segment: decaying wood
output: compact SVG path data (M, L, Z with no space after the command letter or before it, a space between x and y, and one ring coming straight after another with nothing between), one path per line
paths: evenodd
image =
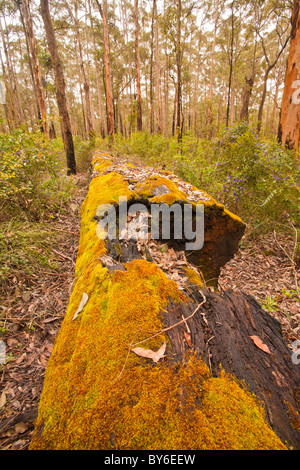
M172 344L171 355L175 361L183 361L187 352L191 348L195 349L211 369L212 375L218 375L221 366L226 372L231 373L244 383L249 390L262 400L265 407L267 420L279 437L290 445L298 449L300 445L300 433L291 425L292 417L289 410L294 409L296 418L299 410L299 398L300 368L292 362L292 353L285 343L281 334L281 328L279 322L263 309L253 297L240 292L226 291L221 294L215 292L205 291L206 302L202 307L200 313L187 321L190 334L190 347L186 338L187 329L184 323L167 332ZM189 317L196 304L191 302L187 305L170 303L168 311L164 313L164 321L167 326L177 322L180 317ZM263 343L270 349L270 354L258 347L251 337L259 337ZM202 298L199 293L193 292L192 297L197 304Z
M253 297L242 292L234 290L219 292L199 280L207 278L199 271L199 259L209 262L216 273L236 251L236 246L243 232L242 227L236 218L227 213L222 212L222 207L210 201L206 215L206 234L203 253L190 256L184 250L184 241L171 240L162 247L161 240L151 240L143 244L134 239L124 240L106 240L105 246L106 252L90 260L78 275L77 282L82 274L87 272L92 263L100 263L107 268L112 276L118 275L117 271L126 271L132 261L142 259L147 262L156 264L168 277L176 282L185 299L179 303L171 300L162 312L163 328L157 331L132 330L132 337L124 364L113 382L115 387L120 386L129 355L149 339L165 333L169 340L166 350L164 344L160 350L143 352L150 360L159 356L160 362L166 354L168 362L181 364L185 362L188 352L193 351L207 364L213 377L219 376L221 369L237 378L251 393L255 394L265 407L266 419L274 431L287 446L296 449L300 449L300 435L296 427L299 422L299 398L300 368L292 361L292 352L287 346L282 336L280 323L264 310ZM146 169L139 173L135 168L122 169L112 165L105 172L113 171L114 175L119 171L126 182L138 192L137 180L145 181L148 177ZM185 268L189 268L199 276L195 279L186 276ZM44 429L44 423L42 417L36 433L36 440ZM220 227L219 221L227 217L230 222ZM183 183L178 180L177 184L183 188ZM154 189L161 189L163 184ZM94 217L95 226L98 220Z

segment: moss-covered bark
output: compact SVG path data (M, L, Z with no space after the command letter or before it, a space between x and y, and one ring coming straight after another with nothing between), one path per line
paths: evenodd
M222 371L218 377L212 377L210 370L201 359L191 350L182 364L172 360L172 343L164 330L163 315L169 305L189 302L188 296L153 263L142 258L118 265L112 271L107 261L107 244L97 237L95 215L99 204L116 202L120 196L130 196L129 182L119 173L109 171L110 164L104 159L97 158L93 164L100 174L92 179L88 193L82 208L82 227L73 290L65 317L47 368L31 449L239 449L285 449L284 445L265 421L264 410L257 400L231 376ZM133 353L131 346L148 339L138 346L157 351L166 340L168 355L157 363ZM89 299L74 320L74 315L81 301L84 292ZM242 222L232 217L232 224ZM201 289L201 280L197 278L197 286ZM230 217L223 208L223 217Z

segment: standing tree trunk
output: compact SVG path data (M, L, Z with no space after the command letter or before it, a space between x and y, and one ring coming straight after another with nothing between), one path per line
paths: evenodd
M90 139L95 136L95 131L93 125L93 120L91 103L90 88L85 68L84 63L83 55L82 44L79 26L78 13L78 5L76 0L75 5L75 17L74 17L76 32L80 61L80 66L82 77L84 91L85 95L86 111L86 115L88 130L88 134ZM72 11L69 9L70 13Z
M251 75L249 78L245 75L245 81L246 85L244 91L242 101L242 108L240 114L240 121L245 121L248 125L249 119L249 106L250 100L252 93L255 80L256 72L256 63L257 41L257 31L255 35L254 54L252 64L252 68Z
M107 0L103 0L103 9L102 7L98 0L97 0L97 4L103 21L103 40L104 50L105 72L105 85L106 91L107 113L107 122L108 134L112 144L114 140L115 129L114 131L114 114L113 97L112 80L111 75L110 52L109 40L108 27L108 11Z
M269 58L265 44L263 39L261 35L259 34L261 40L264 53L267 64L267 68L264 76L264 80L263 91L259 108L258 117L257 133L259 134L261 130L262 125L263 111L266 98L267 94L267 84L270 72L271 72L276 65L280 57L284 51L289 41L290 37L289 35L286 39L286 40L280 49L276 56L275 60L271 63Z
M136 76L137 98L137 130L142 132L142 110L141 89L141 85L140 66L139 43L139 25L138 20L139 22L138 7L138 0L135 0L134 10L135 32L135 52L136 72Z
M181 70L181 61L182 57L181 44L181 19L182 7L181 0L177 0L177 20L176 43L176 66L177 76L175 106L175 115L177 138L178 142L182 142L182 93Z
M57 44L51 20L49 8L48 0L41 0L40 4L41 6L41 12L45 28L47 39L47 41L55 76L56 93L57 103L61 120L61 124L62 136L66 153L67 161L68 174L76 174L76 165L74 147L70 120L67 105L65 90L65 85L64 74L58 52Z
M228 97L227 104L226 123L226 127L228 127L229 123L230 112L231 96L232 81L233 69L233 62L234 42L234 6L235 2L233 0L231 7L231 34L230 55L230 65L228 87Z
M22 11L21 5L22 4L18 3L18 7L21 21L25 36L26 45L26 49L28 58L28 62L30 73L33 88L36 105L37 120L40 122L41 120L41 113L40 109L39 102L35 85L33 68L32 63L32 59L31 59L29 43L28 38L28 34L26 30L26 27Z
M216 0L215 13L214 32L212 48L211 55L210 81L209 101L208 116L208 125L211 125L213 120L212 105L213 91L214 75L215 53L216 45L216 41L218 25L219 15L220 17L219 6L220 0ZM210 138L212 135L212 129L209 130Z
M95 74L96 78L97 94L98 107L100 124L100 133L102 138L104 139L105 137L105 125L103 113L103 104L101 95L101 91L100 80L98 64L96 62L95 64ZM94 52L96 51L96 43L94 29L92 13L91 8L91 4L90 0L88 0L88 4L90 21L92 35L92 39Z
M6 60L8 77L10 87L9 91L11 102L11 109L14 122L16 126L21 125L22 121L20 113L19 105L17 97L16 83L14 74L13 70L11 57L9 52L7 44L9 40L5 38L5 32L2 27L1 20L0 22L0 28L3 47L4 52ZM4 64L2 67L4 71Z
M155 63L156 85L156 90L157 112L157 129L158 133L161 133L163 128L162 120L161 103L161 88L160 84L161 80L160 67L160 60L159 37L159 32L157 14L157 0L153 0L153 5L155 21Z
M150 133L153 134L154 132L154 101L153 82L153 68L154 46L154 25L155 5L155 1L157 0L153 0L152 18L151 21L151 30L150 51Z
M248 124L249 122L249 106L250 100L252 93L255 77L253 73L250 78L245 77L245 82L246 84L242 100L242 108L240 114L240 121L243 121Z
M29 0L22 0L21 2L24 16L30 49L31 54L32 58L35 81L36 92L38 99L39 107L41 114L43 131L48 138L49 134L47 119L47 112L46 101L42 83L40 67L37 52L37 47L36 40L34 35L32 18L30 11Z
M291 40L286 73L285 80L284 91L282 101L282 107L278 135L278 139L285 148L299 150L300 129L299 125L300 113L300 102L299 98L300 78L300 60L299 56L300 40L300 0L294 0L294 7L291 21L292 25Z

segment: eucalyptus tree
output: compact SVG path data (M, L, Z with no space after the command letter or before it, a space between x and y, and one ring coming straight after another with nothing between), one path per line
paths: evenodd
M76 174L76 166L74 146L70 120L67 104L65 89L65 82L63 70L58 51L57 43L51 19L48 0L40 0L41 13L43 20L46 33L48 46L51 57L53 67L55 76L55 84L57 103L61 120L61 124L62 136L66 153L68 174Z

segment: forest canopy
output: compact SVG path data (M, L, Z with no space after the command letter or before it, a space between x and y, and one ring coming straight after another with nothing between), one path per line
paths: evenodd
M114 131L126 137L138 129L167 136L192 132L200 138L214 137L221 126L227 126L239 121L248 122L269 138L274 138L277 134L291 27L292 1L268 0L236 1L218 0L173 0L133 1L115 0L101 3L91 0L51 1L50 12L66 83L68 104L73 133L84 139L96 132L104 138L108 131L107 81L105 75L105 40L109 42L110 73L113 108ZM1 107L1 127L3 132L20 125L33 129L40 114L46 113L47 133L60 133L59 118L55 93L55 77L39 3L35 1L6 0L1 2L1 66L2 84L6 90L6 109ZM39 110L35 72L38 63L40 70L40 79L45 101L45 110ZM32 55L31 31L36 45L37 63ZM103 17L106 3L108 33L106 38Z

